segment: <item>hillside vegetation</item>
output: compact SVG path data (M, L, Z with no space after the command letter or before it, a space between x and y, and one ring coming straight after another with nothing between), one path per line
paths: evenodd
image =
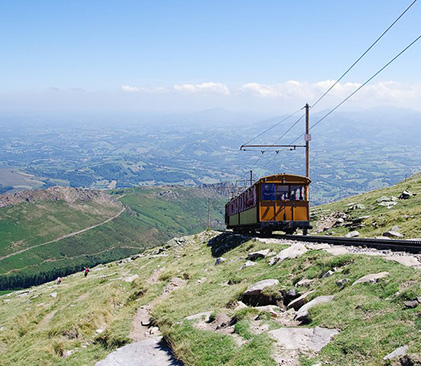
M317 364L344 365L402 365L393 361L382 361L383 357L398 347L406 345L411 356L421 352L419 307L407 308L404 303L420 294L421 284L418 270L378 257L350 254L333 256L321 250L310 250L295 259L288 259L271 266L265 258L256 261L255 265L241 269L249 253L267 248L276 253L288 246L274 239L262 240L215 232L206 232L201 234L170 241L165 247L146 251L143 255L95 267L86 279L81 272L66 277L59 286L53 282L0 297L0 365L94 365L112 351L132 341L130 336L136 312L150 303L153 319L178 357L186 365L208 366L223 365L277 365L276 359L283 351L270 337L269 331L286 327L294 315L294 310L285 311L239 305L241 295L249 285L264 279L277 279L279 284L268 289L266 295L274 298L289 290L300 292L313 291L308 299L323 295L335 296L330 303L316 306L309 311L310 320L305 326L294 322L296 328L333 327L339 331L319 353L309 352L294 355L287 364L308 366ZM374 283L351 285L365 274L387 272L387 276ZM211 312L207 323L200 320L186 320L187 317L201 312ZM163 299L162 294L175 282L179 285ZM220 255L225 259L216 265L216 258ZM303 287L302 280L306 280L309 287Z
M23 287L41 283L79 270L85 266L91 266L129 256L151 247L162 244L175 235L196 233L207 227L207 206L209 198L210 217L214 226L220 225L223 218L222 209L226 198L209 188L192 188L174 187L140 188L116 191L111 196L105 192L59 187L53 187L43 191L31 191L12 194L0 195L0 290Z
M357 230L362 237L371 237L382 236L385 232L392 231L400 233L403 238L421 238L421 173L419 173L391 187L385 188L354 196L329 204L318 206L312 208L312 223L316 232L323 232L324 235L344 236L351 231ZM403 192L407 192L410 196L405 199L399 199Z

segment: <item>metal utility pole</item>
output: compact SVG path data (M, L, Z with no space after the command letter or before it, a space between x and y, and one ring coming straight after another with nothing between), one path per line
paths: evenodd
M209 232L210 228L210 206L209 202L210 200L208 197L207 202L207 216L208 222L207 229Z
M308 102L305 106L306 114L306 130L304 138L305 142L306 160L306 177L309 178L309 149L309 144L311 140L310 130L309 125L309 110L310 108Z
M254 171L250 170L250 186L253 185L253 172Z

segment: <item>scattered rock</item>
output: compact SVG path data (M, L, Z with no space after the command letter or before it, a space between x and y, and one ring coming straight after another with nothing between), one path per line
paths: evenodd
M240 269L243 269L251 266L255 266L257 264L254 262L249 260L247 261L242 265Z
M124 278L124 281L130 283L132 282L140 276L137 274L134 275L129 277Z
M404 356L406 355L408 350L408 346L406 345L401 347L400 347L396 349L395 350L384 357L383 356L383 360L390 360L399 356Z
M260 281L252 285L243 293L242 297L242 301L246 304L254 306L261 305L265 305L276 304L278 299L270 295L265 295L264 292L265 289L273 286L277 286L280 282L276 279L269 279Z
M382 206L383 206L387 208L388 209L390 209L396 205L397 205L397 202L393 201L390 201L386 202L382 202L377 205Z
M205 322L209 322L211 314L213 314L212 310L207 312L203 312L193 315L189 316L184 319L189 320L202 320Z
M350 279L346 278L342 279L341 279L337 281L336 280L336 284L341 287L344 287L346 283L349 283L350 281Z
M311 285L315 280L313 279L303 279L299 281L295 284L295 287L310 287Z
M348 233L345 236L345 237L350 238L357 237L361 234L357 231L352 231Z
M376 202L380 203L383 202L391 201L391 198L390 198L386 196L381 196L380 198L376 199Z
M398 198L402 200L403 199L407 199L411 198L412 194L413 193L408 192L410 191L404 190L399 196Z
M398 238L400 238L404 236L400 233L396 231L391 230L391 231L384 232L382 235L386 237L393 238L393 237Z
M254 260L267 257L269 255L270 251L270 249L266 249L264 250L258 251L250 253L249 252L247 258L250 260Z
M280 262L284 261L286 259L291 259L296 258L301 255L308 251L304 244L298 243L297 244L293 244L289 247L283 250L277 255L269 260L269 265L273 265Z
M406 308L416 308L419 304L418 300L416 299L412 300L404 301L403 303Z
M296 299L290 302L287 307L288 309L293 308L294 310L298 310L300 308L307 302L307 298L310 294L314 292L315 291L310 291L305 293Z
M386 272L380 272L382 273L373 274L369 274L360 278L353 283L352 286L362 283L376 283L380 280L379 279L386 277L390 273Z
M197 283L201 284L205 283L207 280L207 278L203 277L197 281L199 282Z
M393 256L386 256L385 259L395 261L405 266L410 267L418 268L421 267L421 263L420 262L417 258L418 257L410 255L406 255L400 256L395 255Z
M310 308L320 304L327 303L333 300L334 296L332 295L330 296L319 296L309 302L301 307L298 311L295 317L296 320L302 322L308 322L309 320L308 311Z
M366 209L365 205L356 203L357 204L349 204L348 210L350 211L355 210L364 210Z
M247 308L249 307L241 301L238 301L236 307L235 305L234 311L236 311Z
M225 261L226 261L226 259L222 257L218 257L217 259L216 257L215 265L218 265Z
M53 298L57 298L57 292L54 292L49 295Z
M400 229L399 226L395 225L391 228L391 231L399 232Z
M74 350L64 350L62 356L64 358L70 357L74 352Z
M274 305L268 305L264 306L259 306L255 307L261 314L261 312L265 312L270 313L271 317L276 318L278 317L281 311L281 310L278 306ZM255 318L255 320L259 320L260 318L260 314Z
M322 276L324 278L329 277L335 273L336 272L336 268L333 269L328 271Z
M339 330L335 329L330 329L318 327L313 328L281 328L269 332L270 336L275 339L279 346L288 350L295 350L319 352L322 348L328 344L333 336L339 333Z

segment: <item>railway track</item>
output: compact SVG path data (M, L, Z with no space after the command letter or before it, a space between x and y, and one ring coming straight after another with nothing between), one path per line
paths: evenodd
M292 235L272 235L271 237L283 239L308 242L323 243L338 245L361 247L369 247L384 250L388 250L406 252L417 254L421 254L421 240L401 240L385 239L363 238L329 237L331 236L314 236Z

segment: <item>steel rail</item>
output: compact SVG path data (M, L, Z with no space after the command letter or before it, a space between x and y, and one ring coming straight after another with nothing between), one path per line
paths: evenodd
M315 236L293 235L274 235L271 237L282 239L300 241L309 242L324 243L338 245L361 247L367 247L385 250L408 252L416 254L421 253L421 240L412 240L404 239L400 240L390 239L360 238L333 237L329 236Z

